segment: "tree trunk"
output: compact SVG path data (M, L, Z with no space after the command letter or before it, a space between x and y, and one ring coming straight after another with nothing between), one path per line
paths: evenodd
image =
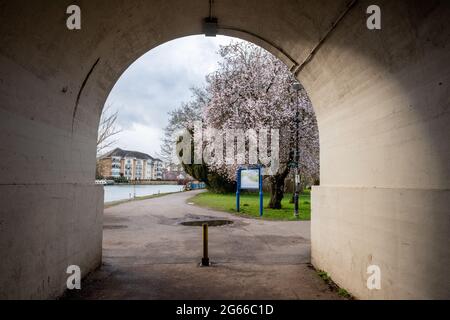
M269 208L274 209L280 209L283 207L282 206L281 202L284 196L284 192L285 180L287 175L289 171L290 170L286 169L283 172L270 177L271 193L270 203L269 204Z
M279 179L273 178L272 178L270 183L271 185L271 196L269 206L269 208L274 209L281 209L281 202L283 198L284 194L284 182L282 186L280 188L280 184Z

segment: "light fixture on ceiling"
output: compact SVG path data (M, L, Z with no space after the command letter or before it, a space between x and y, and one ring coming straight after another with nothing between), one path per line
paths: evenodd
M215 17L213 17L213 5L214 1L213 0L209 0L209 17L205 18L203 22L203 31L206 37L215 37L217 36L218 28L218 19Z

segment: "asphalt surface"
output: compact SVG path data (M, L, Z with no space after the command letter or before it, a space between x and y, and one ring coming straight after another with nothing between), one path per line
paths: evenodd
M310 223L303 221L269 221L239 217L226 213L197 207L189 204L187 200L199 191L192 191L147 200L131 202L105 209L104 217L103 264L97 271L89 275L82 283L82 290L68 294L65 299L246 299L339 299L336 293L330 290L309 265L310 259ZM209 255L212 263L211 267L200 267L202 252L202 228L197 226L183 226L182 222L205 220L209 219L232 220L232 224L209 228Z

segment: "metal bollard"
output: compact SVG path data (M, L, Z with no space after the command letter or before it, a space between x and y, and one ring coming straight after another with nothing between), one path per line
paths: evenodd
M208 254L208 225L209 224L205 223L202 225L203 229L203 256L201 264L203 266L210 266Z

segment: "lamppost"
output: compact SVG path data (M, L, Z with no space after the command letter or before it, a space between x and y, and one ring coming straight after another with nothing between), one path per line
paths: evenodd
M300 217L299 216L299 186L300 182L299 163L299 134L300 130L299 126L300 122L300 114L298 96L299 96L299 92L302 88L300 83L297 82L292 85L292 89L295 91L297 100L296 101L296 128L295 139L294 162L295 171L294 176L294 213L296 218Z

